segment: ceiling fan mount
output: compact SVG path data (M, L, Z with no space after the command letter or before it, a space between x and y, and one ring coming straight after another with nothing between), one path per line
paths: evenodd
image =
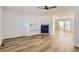
M37 7L41 9L47 10L52 9L57 7L55 6L46 6L42 7Z

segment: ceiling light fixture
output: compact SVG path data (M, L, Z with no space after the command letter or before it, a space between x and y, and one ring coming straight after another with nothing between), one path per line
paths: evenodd
M47 13L49 9L52 9L57 7L55 6L42 6L37 8L44 9L44 12Z

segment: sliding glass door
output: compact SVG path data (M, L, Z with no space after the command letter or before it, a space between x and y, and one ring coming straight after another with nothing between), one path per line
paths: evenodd
M60 31L66 31L70 32L71 30L71 21L65 20L60 20L56 21L56 31L58 29Z
M65 22L64 21L60 21L59 24L59 30L64 31L65 29Z
M71 21L65 21L65 31L66 31L70 32L71 30Z

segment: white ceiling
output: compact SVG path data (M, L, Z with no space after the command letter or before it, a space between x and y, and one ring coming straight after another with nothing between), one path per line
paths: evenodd
M45 14L44 10L43 9L39 9L38 6L7 6L3 8L7 8L17 10L23 11L29 13L38 15L37 14L39 15L40 14ZM69 15L67 14L71 15L74 14L74 7L72 6L57 6L57 8L52 9L48 10L48 14L55 15Z

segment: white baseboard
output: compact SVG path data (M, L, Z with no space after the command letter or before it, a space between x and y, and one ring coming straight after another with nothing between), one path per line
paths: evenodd
M29 34L25 36L29 36L38 35L42 33L32 33L34 34Z

